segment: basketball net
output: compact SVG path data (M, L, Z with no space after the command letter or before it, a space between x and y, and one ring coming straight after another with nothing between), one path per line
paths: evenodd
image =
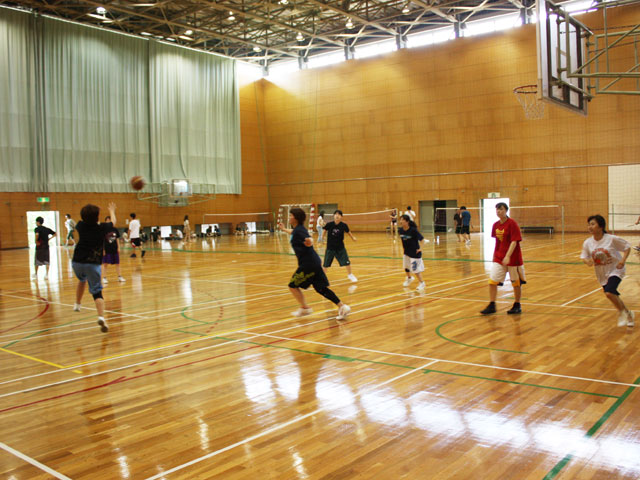
M544 110L545 104L537 97L537 85L526 85L524 86L516 87L513 92L524 110L527 119L542 119L544 116Z

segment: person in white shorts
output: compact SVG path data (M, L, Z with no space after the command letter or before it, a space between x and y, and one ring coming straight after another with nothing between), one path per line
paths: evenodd
M416 225L408 214L404 214L399 218L400 227L398 231L400 237L402 241L404 253L403 260L403 266L407 277L402 286L408 287L413 280L412 273L419 281L417 291L423 291L426 286L422 278L422 273L424 270L420 241L425 239L418 230Z
M325 213L324 211L320 211L316 224L316 229L318 233L318 245L322 244L324 231L324 227L326 224L323 217Z
M518 314L522 312L520 303L522 284L526 283L520 243L522 239L518 224L512 219L507 216L509 206L505 203L501 202L496 205L496 213L499 220L493 224L491 237L496 238L492 268L489 281L490 297L490 304L479 313L486 315L496 313L495 303L497 295L497 287L503 283L508 271L513 287L515 300L511 309L506 314Z
M627 308L621 299L618 287L626 273L625 263L630 253L631 247L627 241L619 237L606 232L606 220L600 215L593 215L588 218L588 231L593 235L584 241L581 258L586 265L595 267L595 271L598 282L602 285L605 295L619 312L617 326L634 326L634 313Z

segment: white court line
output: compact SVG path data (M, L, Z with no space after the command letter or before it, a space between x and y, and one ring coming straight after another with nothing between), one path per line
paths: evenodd
M197 458L168 470L147 478L146 480L156 480L213 457L232 449L276 432L315 415L326 410L329 407L321 407L309 413L294 418L286 422L282 423L235 443ZM374 386L368 385L366 386L374 389L378 389L398 380L413 373L417 372L428 367L437 361L433 361L423 365L417 369L408 371L402 374L380 383ZM362 393L356 393L355 398L361 397Z
M25 305L18 307L2 308L2 313L9 311L17 310L21 309L32 308L39 305L42 305L42 303L33 303L29 305ZM38 298L34 299L37 300L37 299Z
M562 257L568 256L577 255L581 254L582 250L577 250L579 251L576 251L560 255L557 256Z
M640 388L638 384L610 381L584 377L570 376L566 375L504 367L460 361L435 358L416 355L388 352L371 349L333 344L308 340L294 338L282 337L271 334L264 334L261 336L288 341L314 344L342 349L347 349L361 351L378 354L383 354L391 356L397 356L425 360L432 360L438 362L469 366L515 372L538 375L577 380L588 382L600 383L610 385L622 386Z
M561 305L563 307L568 305L576 301L592 294L601 290L602 290L602 287L600 287L590 292L580 296Z
M35 466L40 469L58 479L63 480L71 480L70 478L52 469L30 457L16 450L1 442L0 443L0 448Z

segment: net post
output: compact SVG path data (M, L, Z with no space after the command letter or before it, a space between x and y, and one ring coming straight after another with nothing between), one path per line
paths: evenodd
M564 243L565 227L564 207L564 205L561 205L561 233L562 243Z

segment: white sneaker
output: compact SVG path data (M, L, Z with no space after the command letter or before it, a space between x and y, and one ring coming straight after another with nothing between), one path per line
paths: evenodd
M120 282L126 282L126 279L124 277L120 276L118 278L119 283Z
M346 319L346 318L349 314L351 311L351 309L348 305L344 304L338 309L338 314L336 318L337 320L341 320Z
M81 309L81 304L76 304L78 303L74 304L73 311L79 312Z
M103 278L103 282L104 284L108 284L109 283L107 278Z
M309 315L313 312L312 308L300 308L296 311L291 314L295 317L301 317Z
M628 322L628 318L629 318L626 311L621 311L623 312L620 312L618 317L617 326L620 327L626 326Z
M101 331L101 332L105 333L108 332L108 326L106 320L102 317L98 317L98 322L96 322L100 325Z
M414 280L414 278L412 277L407 277L405 281L403 283L403 287L408 287Z
M465 243L466 245L470 245L471 244L471 240L466 240Z
M425 282L420 282L416 289L416 290L421 292L425 290L426 286Z
M349 274L348 277L349 280L355 283L356 282L359 280L354 276L356 275L353 274Z
M627 326L632 327L636 324L635 323L634 320L635 316L633 312L628 310L627 313Z

